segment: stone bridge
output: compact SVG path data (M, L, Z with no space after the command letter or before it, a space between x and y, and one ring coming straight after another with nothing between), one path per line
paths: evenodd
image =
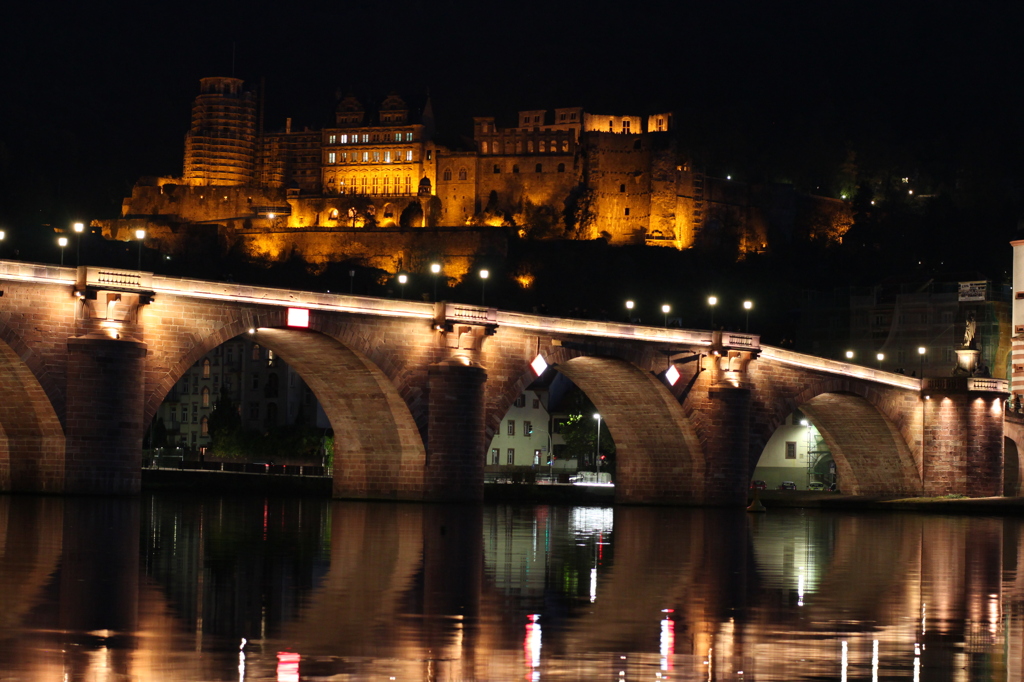
M316 293L155 276L149 273L82 266L76 269L0 260L0 490L71 493L138 493L143 430L178 379L204 354L241 333L253 333L300 374L321 402L335 432L335 497L423 500L481 499L485 448L512 402L541 372L562 372L587 394L604 418L617 443L617 501L662 504L743 504L750 474L775 428L797 407L815 424L832 452L845 492L864 495L931 494L1000 495L1003 491L1003 381L988 379L918 379L760 345L757 335L651 327L530 315L474 306Z

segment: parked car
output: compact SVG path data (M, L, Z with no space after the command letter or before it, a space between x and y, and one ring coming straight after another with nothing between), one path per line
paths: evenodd
M756 479L751 481L750 486L749 486L751 490L767 490L767 483L763 480Z
M778 490L796 490L797 488L795 482L789 481L783 481L778 485Z
M808 484L808 490L815 491L824 491L825 487L824 483L819 481L815 481Z

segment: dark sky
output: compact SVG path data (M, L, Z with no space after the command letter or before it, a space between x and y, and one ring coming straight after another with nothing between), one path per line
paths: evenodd
M645 2L480 2L385 0L363 2L217 3L115 2L103 3L25 3L8 15L0 50L0 179L0 221L12 229L82 217L112 217L138 175L180 173L183 138L200 76L235 74L254 84L266 79L268 128L279 127L288 115L299 125L321 126L328 120L337 90L377 99L393 89L416 101L430 91L439 123L450 133L468 131L471 116L580 104L608 114L674 109L682 143L717 169L798 181L806 167L833 165L846 149L855 149L861 162L954 167L964 163L989 163L1010 173L1021 160L1022 46L1024 3L998 2Z

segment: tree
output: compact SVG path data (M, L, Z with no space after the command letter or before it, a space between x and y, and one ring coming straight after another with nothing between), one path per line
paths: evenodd
M219 457L239 457L244 451L241 447L241 417L227 387L222 385L220 395L208 419L208 428L211 439L210 454Z
M597 412L592 403L581 390L575 388L566 396L563 406L570 416L563 424L561 433L565 442L564 457L577 459L581 468L592 468L597 447L598 422L592 417ZM600 422L600 453L604 458L601 464L601 471L613 472L616 447L606 422L603 418Z

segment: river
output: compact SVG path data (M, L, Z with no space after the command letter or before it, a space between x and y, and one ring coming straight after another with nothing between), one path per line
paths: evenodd
M780 680L1022 680L1024 645L1024 579L1019 570L1024 522L1015 518L774 510L760 515L717 509L369 503L290 498L214 497L151 494L133 499L0 496L0 680L72 682L212 680L296 682L310 680Z

